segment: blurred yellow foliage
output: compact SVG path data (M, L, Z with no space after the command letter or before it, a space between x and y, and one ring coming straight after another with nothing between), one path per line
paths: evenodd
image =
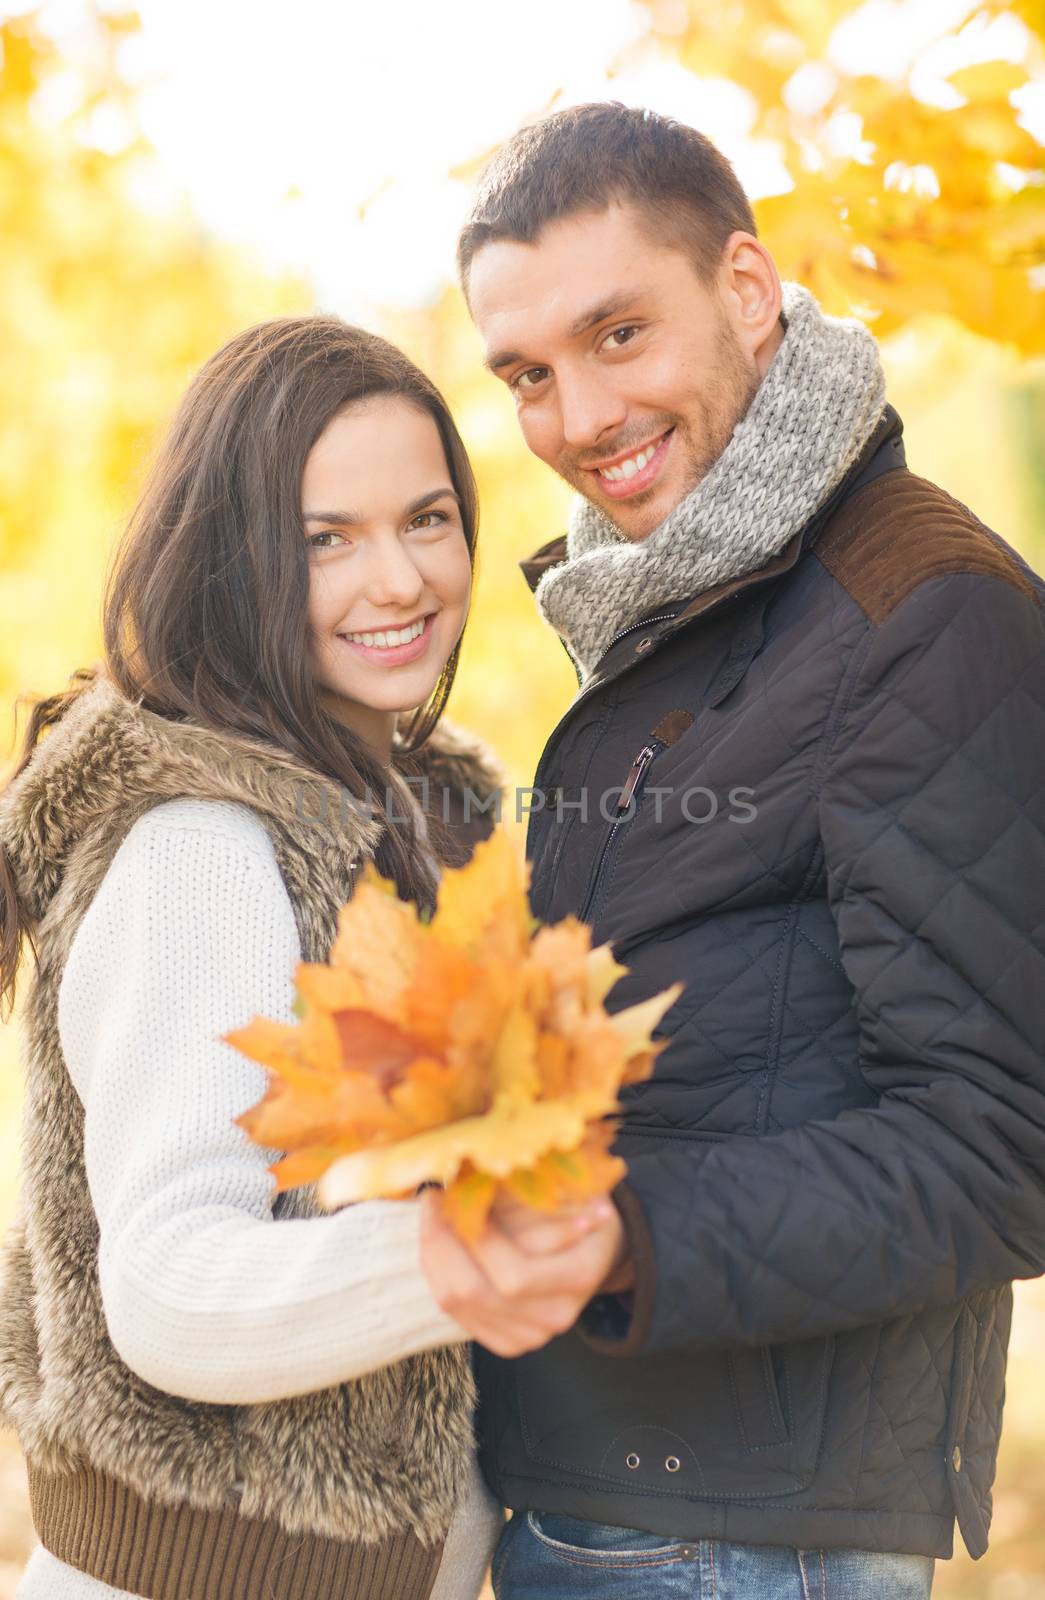
M245 256L205 236L183 202L158 214L144 214L134 198L153 160L145 142L133 134L133 105L116 69L118 43L137 25L133 16L97 15L74 63L63 57L30 15L0 24L0 418L0 696L6 709L16 693L31 687L49 692L98 650L100 587L108 551L132 500L148 450L195 368L230 335L253 320L310 307L310 288L263 273ZM118 154L107 153L90 142L101 109L126 117L133 137ZM61 116L48 109L48 89L58 78L75 83L75 104Z
M644 0L659 48L701 77L726 77L751 93L756 111L751 136L773 143L794 185L790 192L761 201L756 209L760 233L774 252L784 275L807 283L829 311L864 314L879 336L890 334L919 312L947 313L986 338L1013 343L1023 354L1045 354L1045 150L1020 123L1010 95L1032 81L1042 82L1045 7L1037 0L1016 6L997 0L964 6L964 14L939 30L944 41L982 34L989 52L984 26L995 15L1019 15L1025 25L1023 60L988 59L953 73L947 81L957 104L946 110L915 97L909 70L888 78L843 70L830 47L837 28L862 8L853 0ZM889 25L884 6L877 26ZM893 24L904 27L898 6Z

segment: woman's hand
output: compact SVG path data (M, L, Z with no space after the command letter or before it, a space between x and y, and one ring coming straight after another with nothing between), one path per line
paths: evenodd
M513 1357L535 1350L571 1327L586 1303L607 1284L627 1280L628 1241L616 1208L608 1198L546 1214L499 1195L483 1233L473 1247L464 1244L442 1218L438 1193L430 1190L422 1195L421 1264L438 1304L476 1340L498 1356Z

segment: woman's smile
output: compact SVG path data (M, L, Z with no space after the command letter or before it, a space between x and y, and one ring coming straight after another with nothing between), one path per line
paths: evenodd
M338 633L337 638L360 657L377 665L391 667L415 661L427 650L431 639L435 613L429 613L414 624L394 629L378 629L363 632Z

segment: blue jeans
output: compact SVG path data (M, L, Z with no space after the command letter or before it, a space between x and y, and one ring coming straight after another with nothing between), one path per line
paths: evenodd
M881 1554L854 1549L824 1550L703 1540L688 1543L630 1529L599 1524L556 1513L515 1512L497 1544L492 1567L495 1600L661 1600L929 1600L934 1572L933 1557Z

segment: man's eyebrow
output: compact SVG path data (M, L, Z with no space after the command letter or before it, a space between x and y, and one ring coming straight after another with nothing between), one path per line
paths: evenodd
M628 289L620 292L607 299L600 301L579 316L569 327L568 336L572 338L578 337L600 322L618 315L625 311L641 298L641 290Z
M599 323L622 313L642 297L642 290L629 289L597 302L580 314L567 329L567 338L577 338ZM492 372L496 372L505 367L528 359L522 353L511 350L494 351L483 363Z
M407 517L414 515L437 500L446 497L451 498L460 505L460 498L450 486L443 486L427 492L415 498L403 511ZM331 511L312 511L304 513L304 522L316 521L349 525L357 525L362 520L356 513L333 510Z

